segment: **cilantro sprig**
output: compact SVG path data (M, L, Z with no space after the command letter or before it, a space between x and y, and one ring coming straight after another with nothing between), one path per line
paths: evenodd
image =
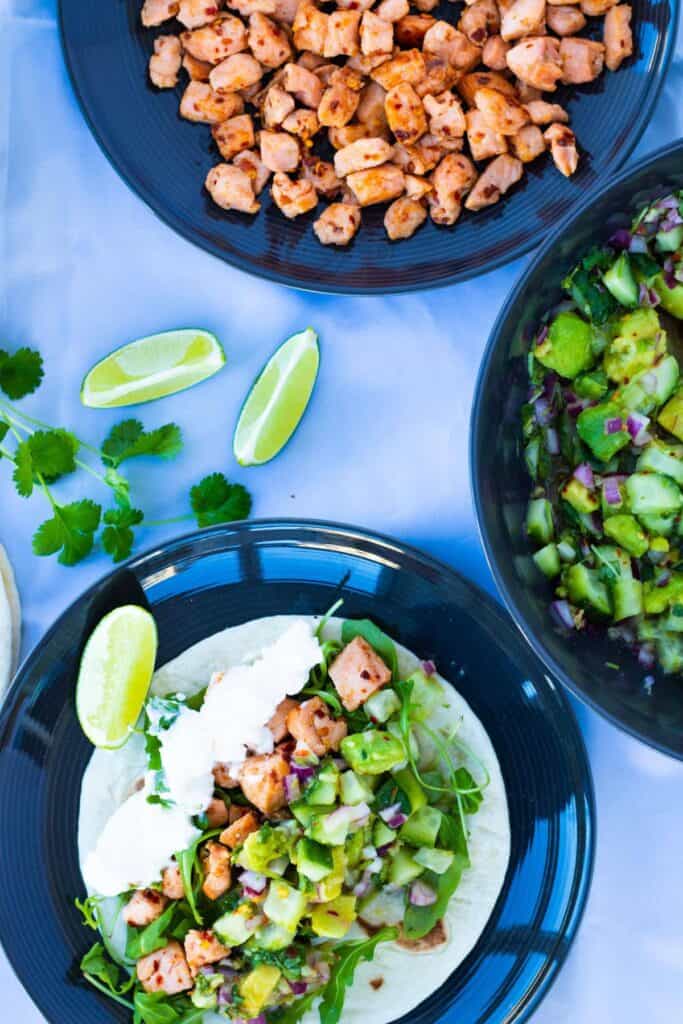
M120 468L130 460L142 457L170 460L178 456L183 449L183 435L180 426L172 422L147 431L138 419L125 419L114 425L99 446L92 445L67 429L48 425L29 416L0 398L0 460L11 462L13 483L18 494L25 500L40 492L50 505L50 515L35 531L32 543L33 553L41 557L56 555L61 565L72 566L86 558L98 543L116 564L129 557L134 546L137 529L195 520L198 526L203 527L245 518L250 514L252 503L249 493L241 484L232 483L221 473L211 473L190 489L189 502L191 512L168 520L151 521L132 499L130 481ZM0 390L13 402L37 390L44 376L41 354L23 347L11 355L0 349ZM94 479L111 504L90 495L62 504L53 491L54 484L80 472Z

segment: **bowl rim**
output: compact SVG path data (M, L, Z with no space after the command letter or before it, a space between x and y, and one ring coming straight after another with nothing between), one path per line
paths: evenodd
M303 293L329 295L391 295L446 288L484 275L510 263L536 248L539 243L538 238L533 238L492 259L485 269L469 268L437 282L428 280L395 286L346 286L329 283L322 286L313 281L306 285L288 271L243 264L238 256L226 253L204 231L185 227L184 222L162 203L155 200L152 190L142 180L138 182L105 139L105 135L96 125L78 81L67 40L64 17L64 0L58 0L57 15L60 45L72 90L84 120L101 151L122 182L169 228L186 241L217 259L246 274L292 288ZM609 179L627 160L643 134L668 74L674 51L681 0L665 0L672 13L667 27L660 61L655 67L646 69L645 74L650 81L642 104L624 142L603 174ZM568 213L572 214L581 208L582 201L580 195L572 203ZM549 236L545 233L541 237L541 242Z
M572 211L562 219L552 233L537 250L529 264L521 272L507 296L491 329L476 379L470 426L469 448L470 480L478 530L487 562L505 606L526 642L547 668L570 692L590 708L623 732L656 750L679 760L683 760L683 751L674 749L665 743L648 737L635 727L624 722L615 714L604 709L599 702L584 692L563 667L551 654L528 626L524 615L495 558L485 519L480 482L481 425L484 417L483 396L494 355L502 342L502 328L520 292L550 251L555 247L570 226L616 187L646 171L663 157L678 154L683 161L683 136L673 142L660 147L624 168L589 195Z
M80 593L59 615L23 659L6 694L4 704L0 711L0 750L5 745L18 713L29 696L25 691L26 677L46 642L54 636L80 603L95 593L113 577L127 570L139 571L141 575L157 561L166 562L174 551L203 539L245 535L264 530L313 530L327 535L342 534L413 559L422 567L455 579L481 604L488 615L516 631L505 609L493 596L453 566L413 545L386 534L335 521L289 517L274 517L239 521L187 532L140 552L101 575ZM533 1014L553 986L570 953L586 912L594 875L598 827L595 789L591 763L583 734L566 692L546 673L543 661L531 649L527 652L538 660L539 674L558 700L558 714L565 718L572 734L575 757L581 764L581 800L584 806L582 853L575 861L568 904L553 952L547 955L544 966L514 1008L516 1024L524 1024ZM14 956L0 941L1 946L14 972ZM442 1014L434 1024L441 1024L446 1019ZM24 982L15 974L23 988Z

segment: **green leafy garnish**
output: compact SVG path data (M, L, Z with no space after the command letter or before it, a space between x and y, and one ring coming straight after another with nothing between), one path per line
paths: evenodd
M99 922L97 912L102 899L101 897L93 896L89 896L85 900L75 899L74 904L81 914L84 926L95 931L99 931Z
M337 958L328 981L323 991L321 1004L319 1010L321 1024L338 1024L342 1014L347 989L353 982L356 969L362 961L371 961L379 944L383 942L395 940L399 934L398 928L385 927L369 938L340 944L334 948Z
M244 951L253 967L262 964L277 967L288 980L295 980L301 977L302 970L306 962L306 951L293 945L281 951L271 951L257 948Z
M175 857L182 879L186 899L193 917L197 924L203 925L203 918L198 907L198 899L202 881L202 873L198 851L200 846L205 842L221 833L222 829L216 829L204 833L199 837L186 850L176 853Z
M42 358L38 352L24 346L11 355L0 349L0 388L10 400L16 401L36 391L40 385L44 374Z
M128 939L126 947L126 956L130 959L136 961L142 957L161 949L168 944L168 936L176 911L176 905L173 901L158 918L142 929L129 929Z
M191 489L190 496L192 510L200 527L211 526L246 518L250 514L252 502L249 493L243 485L230 483L222 473L214 473L205 477Z
M32 493L35 481L41 477L48 483L53 483L62 477L75 471L76 467L75 457L79 447L78 439L68 431L60 430L40 431L34 433L18 445L15 454L15 483L20 496L29 497Z
M290 1006L278 1009L269 1014L269 1021L273 1024L298 1024L311 1007L315 1000L320 997L320 990L312 990L294 1001Z
M102 532L101 539L103 548L112 558L115 563L125 560L130 555L134 540L133 528L143 522L144 513L138 509L128 508L116 508L105 511L103 519L106 525Z
M176 424L171 423L146 432L142 423L135 419L128 419L120 422L113 427L101 446L102 460L107 465L117 469L125 460L142 456L155 456L167 459L175 457L183 448L182 432Z
M428 869L419 878L436 893L436 901L428 906L407 905L403 926L406 937L411 940L417 940L427 935L444 915L449 903L459 884L464 870L469 864L469 859L466 840L459 821L443 813L439 839L443 847L452 851L455 855L452 863L445 873L438 875Z
M395 644L375 623L367 619L361 620L345 620L342 626L342 641L344 645L350 643L355 637L360 636L371 646L382 659L390 670L394 679L398 677L398 659Z
M94 987L120 1004L132 1010L134 1004L122 997L133 988L135 981L133 977L122 979L121 971L117 965L110 959L101 943L95 943L83 958L80 965L85 979Z
M33 553L41 557L59 553L58 561L64 565L74 565L83 559L93 548L95 534L99 526L101 515L101 507L90 500L85 499L63 506L53 504L53 516L41 524L33 538Z

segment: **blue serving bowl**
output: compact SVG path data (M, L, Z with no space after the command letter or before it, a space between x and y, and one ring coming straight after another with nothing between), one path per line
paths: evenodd
M50 1024L129 1023L128 1010L109 1002L79 979L78 962L94 939L83 927L72 900L84 891L77 858L76 833L80 783L91 749L79 729L74 708L74 685L82 648L96 622L116 605L133 602L148 606L156 618L160 637L160 665L194 643L227 626L274 613L322 613L342 596L346 616L371 616L398 640L436 663L470 703L488 731L499 758L508 794L512 840L511 859L504 886L491 918L476 947L445 984L400 1023L431 1024L441 1018L460 1024L509 1024L526 1020L548 989L563 962L582 915L592 872L594 825L592 782L583 743L566 699L506 617L493 601L450 568L396 542L347 527L311 522L269 521L221 527L180 539L131 561L86 592L56 623L20 669L0 719L0 859L6 884L0 887L0 939L19 977Z
M568 637L553 624L548 611L553 590L535 568L523 525L532 482L525 469L520 430L520 410L527 396L526 352L543 314L565 297L560 284L565 275L594 244L605 242L617 228L629 225L635 213L647 202L674 189L683 189L683 141L679 141L634 164L585 199L578 211L562 221L517 282L494 326L481 367L472 417L471 456L472 479L478 520L489 563L503 597L521 632L555 677L616 724L648 744L683 759L683 688L679 677L657 674L653 689L643 680L649 673L623 645L608 641L604 632L581 632Z

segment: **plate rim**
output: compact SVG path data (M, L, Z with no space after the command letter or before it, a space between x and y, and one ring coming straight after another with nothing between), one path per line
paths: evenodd
M72 61L65 25L64 6L70 0L58 0L57 14L60 45L72 90L81 113L93 137L112 168L128 189L169 228L186 241L224 263L243 273L309 294L336 295L389 295L441 289L471 280L503 267L542 245L549 236L549 229L491 260L485 269L470 268L435 282L429 280L394 286L356 285L352 287L331 284L319 285L313 279L308 286L284 270L271 270L265 267L246 266L235 256L225 253L198 229L188 230L162 203L157 203L143 182L134 183L133 177L124 171L121 161L106 143L80 89ZM669 73L679 19L681 0L664 0L672 14L667 26L660 60L654 68L647 69L646 76L649 80L643 102L624 142L598 180L597 187L621 169L642 137ZM582 200L580 194L572 203L566 214L574 213Z
M16 672L0 713L0 752L5 748L14 723L30 693L22 693L33 664L46 644L80 605L121 572L139 569L142 577L146 567L173 557L173 552L203 539L235 537L239 548L239 539L261 531L298 530L319 532L328 537L341 534L356 538L375 547L410 557L422 567L454 579L468 591L487 617L495 619L524 645L524 636L520 637L504 607L490 594L450 564L412 545L386 534L334 521L288 517L274 517L241 521L183 533L161 544L148 548L98 577L67 606L31 649ZM598 824L594 780L585 740L566 693L545 671L545 664L530 647L527 654L539 661L539 673L558 701L558 711L566 720L571 739L572 758L578 766L573 781L581 781L581 791L576 800L584 808L577 842L578 854L573 865L571 891L561 928L557 933L552 949L544 954L544 965L506 1019L506 1024L524 1024L535 1011L552 987L572 948L585 914L594 875ZM6 948L0 935L0 944L17 979L31 1000L33 996L17 972L13 952ZM58 1023L47 1014L49 1007L37 1006L49 1022ZM437 1021L445 1020L446 1009Z
M475 383L470 423L469 450L469 476L479 536L487 563L506 608L524 640L550 673L580 701L618 730L645 745L677 760L683 761L683 750L673 749L665 743L645 736L636 727L623 722L614 714L604 709L598 701L583 691L562 666L546 649L530 628L493 555L490 537L486 525L478 470L481 428L485 413L483 406L483 390L496 350L496 339L515 302L523 285L532 275L548 253L561 240L569 225L614 188L635 175L642 173L664 156L678 152L683 161L683 135L677 139L654 150L614 174L566 215L539 247L508 293L492 326L481 360Z

